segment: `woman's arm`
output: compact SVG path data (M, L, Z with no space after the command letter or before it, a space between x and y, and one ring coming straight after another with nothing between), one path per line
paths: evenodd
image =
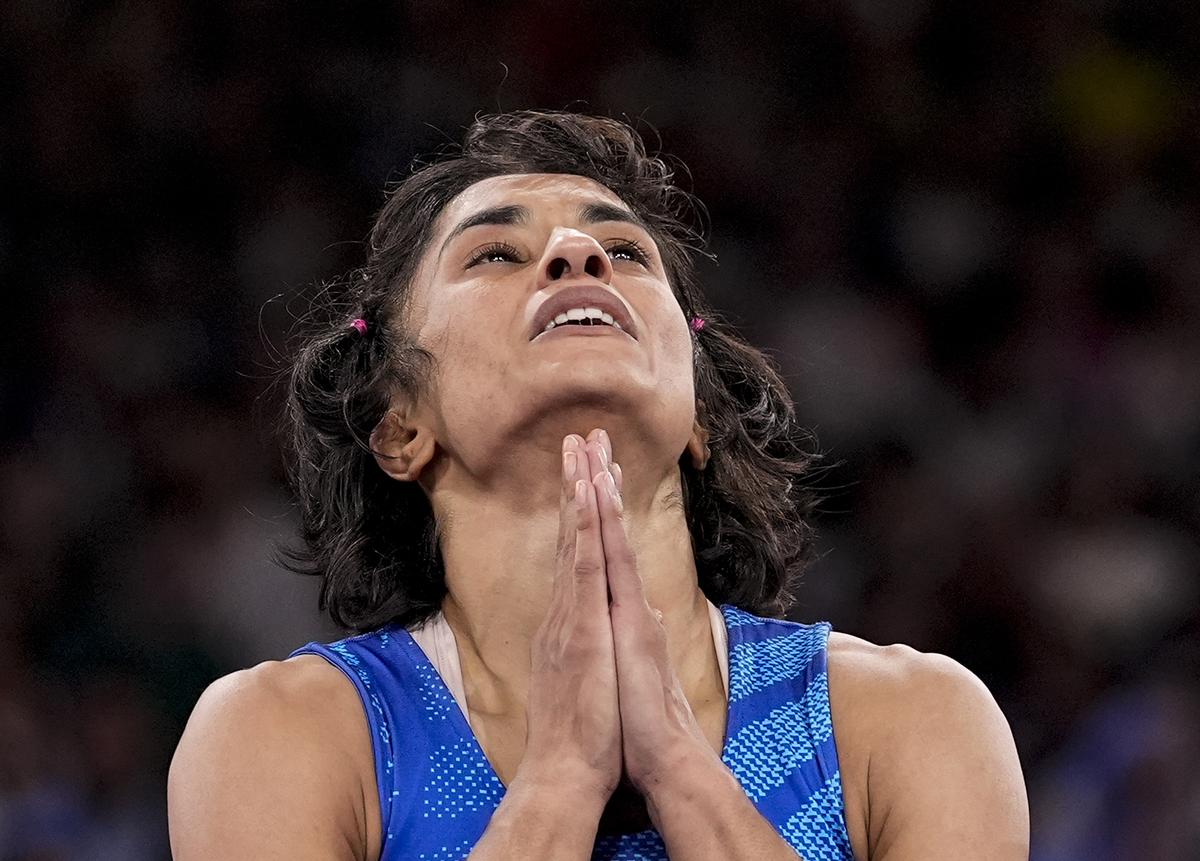
M850 828L858 858L871 861L936 861L966 858L1001 861L1028 859L1029 847L1028 806L1019 762L1009 727L990 693L974 675L948 657L920 653L903 646L879 647L844 635L840 640L855 640L849 648L830 649L831 688L836 689L835 722L840 748L868 744L869 767L858 773L867 783L860 795L869 800L865 829ZM649 807L673 861L708 859L796 859L797 855L757 812L732 774L717 759L698 749L695 755L672 770L672 776L648 794Z
M174 861L210 861L214 859L357 861L378 856L379 804L374 775L374 761L366 719L354 688L337 669L312 655L283 662L268 662L215 681L199 700L176 751L168 778L168 811Z
M1025 787L1016 747L1007 721L986 686L964 666L943 655L921 653L904 645L878 646L851 636L834 634L830 640L829 663L831 706L839 747L853 745L864 754L855 769L860 786L846 787L862 800L857 842L865 843L870 861L937 861L966 858L984 861L1022 861L1029 856L1029 813Z

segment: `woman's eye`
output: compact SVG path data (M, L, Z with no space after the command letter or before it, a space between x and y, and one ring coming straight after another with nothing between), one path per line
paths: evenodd
M611 246L607 250L608 255L614 259L623 259L638 263L644 266L648 265L648 257L644 251L637 243L631 242L624 242Z
M519 262L519 253L516 248L506 243L496 243L484 247L476 251L467 262L466 269L484 263L509 262Z

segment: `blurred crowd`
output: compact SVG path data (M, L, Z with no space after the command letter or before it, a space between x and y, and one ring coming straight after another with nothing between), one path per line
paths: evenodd
M1200 19L1192 2L889 0L734 4L390 3L79 3L20 0L0 6L0 283L10 304L0 394L0 861L167 859L164 778L173 746L201 689L218 675L338 634L317 614L314 582L280 570L271 553L296 530L272 434L277 406L271 386L304 290L354 267L383 190L417 156L458 138L475 112L523 107L570 108L628 117L692 170L682 181L708 205L716 264L702 270L713 301L778 362L822 448L821 558L806 577L793 616L883 642L953 655L987 682L1012 724L1030 788L1035 861L1197 858L1200 833L1200 140L1196 98Z

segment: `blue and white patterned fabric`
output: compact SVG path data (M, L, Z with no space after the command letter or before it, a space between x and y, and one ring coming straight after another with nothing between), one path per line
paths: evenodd
M480 838L506 791L441 677L405 629L394 626L326 645L310 643L292 654L320 654L347 675L360 693L372 734L384 832L381 860L462 861ZM826 660L830 624L823 622L810 625L759 617L728 605L721 606L729 638L730 700L722 759L761 813L805 861L846 861L853 858L845 823L842 789L830 711ZM652 829L638 834L598 837L591 857L605 861L661 861L668 858L661 836Z

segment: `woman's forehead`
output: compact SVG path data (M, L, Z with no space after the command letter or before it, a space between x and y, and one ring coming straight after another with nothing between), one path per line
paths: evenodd
M629 209L618 196L605 186L589 178L572 174L531 173L495 176L474 183L447 204L439 218L439 233L473 213L497 206L520 205L535 211L540 207L574 207L592 201L614 204L624 209Z

